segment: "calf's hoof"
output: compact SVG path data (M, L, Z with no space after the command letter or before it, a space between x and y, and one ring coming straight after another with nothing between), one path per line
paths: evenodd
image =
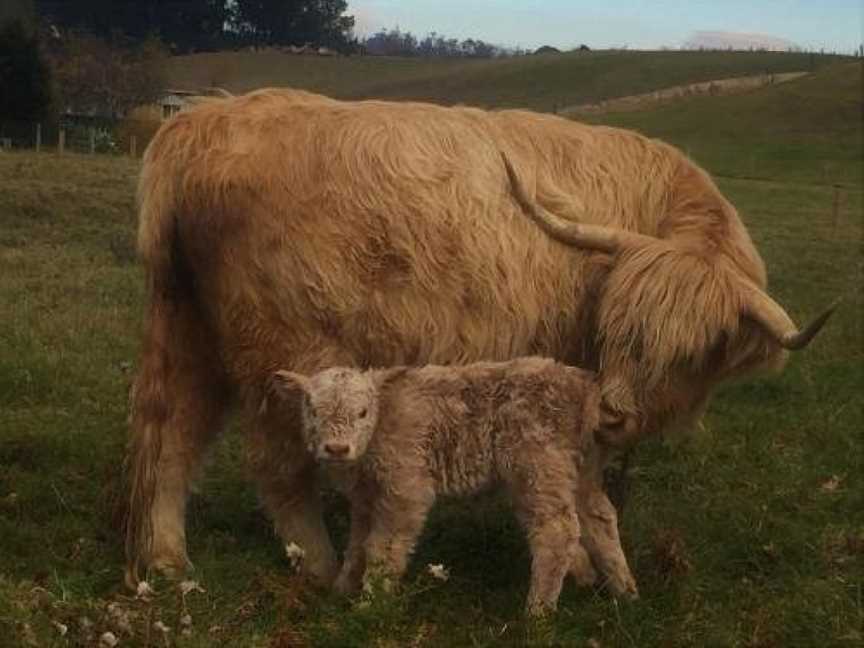
M635 579L629 574L623 577L618 576L609 579L608 584L609 588L615 596L627 600L637 600L639 596L638 588Z

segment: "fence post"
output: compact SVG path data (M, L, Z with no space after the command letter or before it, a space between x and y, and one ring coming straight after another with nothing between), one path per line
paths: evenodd
M95 154L95 128L91 127L89 130L90 152L91 154Z
M130 154L133 158L137 157L136 152L137 154L137 141L135 135L130 135Z
M41 132L41 123L36 123L36 132L35 149L37 153L41 151L41 139L42 141Z
M58 136L58 153L63 155L65 146L65 130L60 128Z

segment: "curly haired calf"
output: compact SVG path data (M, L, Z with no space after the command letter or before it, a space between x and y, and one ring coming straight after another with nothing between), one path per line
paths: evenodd
M350 495L352 521L348 550L335 587L344 592L357 590L369 566L394 579L400 577L437 495L467 495L500 483L511 493L517 516L527 533L532 556L531 583L526 606L532 614L555 608L565 575L569 572L583 585L596 581L592 559L615 593L636 596L636 587L620 545L615 511L599 487L603 466L611 449L600 429L600 397L594 374L544 358L530 357L507 362L486 362L463 366L433 366L362 371L335 367L309 377L285 371L276 372L277 392L285 398L303 392L303 437L311 454L334 475L343 478L341 487Z

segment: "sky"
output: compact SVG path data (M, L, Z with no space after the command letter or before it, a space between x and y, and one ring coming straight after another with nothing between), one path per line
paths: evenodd
M805 48L852 53L864 40L864 0L423 0L349 0L348 14L356 17L356 32L363 35L397 27L421 37L432 31L461 39L471 37L499 45L519 46L530 49L545 45L568 49L583 43L593 48L626 47L636 49L678 48L691 40L696 32L721 32L763 35Z

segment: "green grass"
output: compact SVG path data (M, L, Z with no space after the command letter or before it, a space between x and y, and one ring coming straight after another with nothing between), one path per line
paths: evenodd
M786 87L625 116L630 125L698 149L693 155L724 176L748 176L749 155L758 145L779 151L792 143L802 149L763 180L719 177L721 189L739 208L769 268L771 291L800 322L838 295L845 295L844 306L808 350L795 354L783 375L728 386L714 398L703 433L679 443L647 442L638 453L633 493L623 520L623 537L641 588L641 601L620 605L603 593L567 586L555 618L531 625L519 617L529 576L526 544L507 506L497 498L447 502L434 511L401 595L355 604L316 591L291 574L244 471L241 438L233 429L219 446L189 514L189 542L197 579L206 591L181 594L173 584L159 580L155 597L145 601L130 597L120 585L122 554L109 509L126 435L126 396L138 349L143 303L143 274L134 259L134 185L137 163L120 158L20 153L0 155L0 646L92 646L106 629L121 637L123 646L429 646L584 645L593 638L603 646L854 646L862 644L864 559L864 411L862 186L852 181L861 168L860 121L842 106L861 88L859 68L833 68L787 89L813 110L785 107ZM837 220L833 213L833 188L806 170L826 159L847 179ZM333 498L328 518L340 543L345 541L345 503ZM448 582L433 581L422 569L429 562L446 564L453 574ZM741 129L726 128L722 114L734 110ZM193 633L182 636L180 619L190 614ZM152 624L159 619L172 628L166 640ZM53 621L68 627L63 639Z
M688 83L755 74L814 70L836 61L838 57L790 53L750 52L659 52L595 51L486 60L460 60L377 57L350 57L342 59L282 54L273 52L200 54L173 58L167 71L169 82L175 86L192 88L214 84L236 92L264 86L294 86L342 98L380 98L426 100L447 104L459 103L489 107L524 107L544 111Z
M861 152L862 148L864 105L862 94L862 78L864 67L861 62L831 64L813 75L742 95L685 99L655 110L587 117L579 119L635 129L671 142L685 150L698 162L717 174L781 180L786 182L837 183L860 186L864 180Z

